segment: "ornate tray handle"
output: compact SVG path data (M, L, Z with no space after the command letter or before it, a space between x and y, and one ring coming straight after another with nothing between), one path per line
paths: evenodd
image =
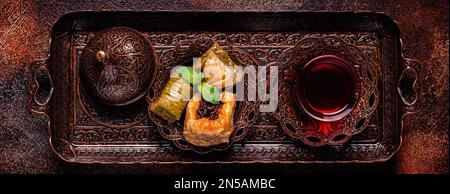
M405 105L405 113L414 113L418 111L421 107L421 101L423 93L423 83L420 72L421 71L421 67L420 63L416 60L410 59L405 59L404 65L405 67L402 72L398 81L397 87L398 93L401 97L402 101Z
M31 75L31 79L29 87L30 98L29 103L30 110L35 113L47 115L48 109L47 105L52 95L54 87L52 77L51 79L50 73L48 69L48 64L46 60L40 60L32 63L29 68Z

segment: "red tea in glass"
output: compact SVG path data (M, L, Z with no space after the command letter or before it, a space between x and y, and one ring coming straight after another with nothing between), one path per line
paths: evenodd
M356 72L352 65L351 65L344 60L334 55L325 55L315 58L303 66L296 80L298 102L305 112L312 117L321 121L329 122L338 120L344 117L350 113L357 99L358 81Z

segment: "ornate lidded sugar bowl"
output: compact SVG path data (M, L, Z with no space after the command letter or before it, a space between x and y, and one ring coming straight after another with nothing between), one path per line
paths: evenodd
M157 71L157 61L152 44L139 32L133 29L126 27L112 27L99 32L89 41L81 56L80 73L81 83L85 88L95 99L104 104L114 106L120 106L130 104L141 98L151 86Z

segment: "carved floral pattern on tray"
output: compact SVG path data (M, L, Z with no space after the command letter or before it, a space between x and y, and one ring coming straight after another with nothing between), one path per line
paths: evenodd
M155 44L156 53L160 58L163 68L168 66L172 63L174 48L178 42L199 38L210 38L216 41L230 41L229 43L248 52L251 55L258 59L261 64L266 64L274 62L280 55L285 50L292 47L303 38L314 37L323 37L328 34L301 34L279 33L277 34L263 33L256 34L252 33L232 33L228 34L222 33L214 33L204 34L200 33L180 34L169 33L171 34L153 33L149 32L145 35ZM98 116L91 104L93 103L84 95L79 95L79 104L77 107L77 122L78 126L100 126L117 128L114 123L123 123L123 118L115 121L103 116ZM368 33L350 34L346 34L328 33L339 37L347 43L361 46L370 61L380 60L376 58L377 54L374 49L379 43L379 39L377 35ZM75 49L78 57L86 44L94 35L93 33L79 33L72 36L72 44ZM273 123L276 119L267 114L258 116L260 122L253 128L263 127L261 128L270 127L275 128L279 125ZM141 116L135 116L131 125L124 127L141 126L144 115L142 111L139 111ZM254 137L248 137L249 141L261 139L265 139L270 132L266 130L266 133L253 133ZM84 141L80 136L74 136L80 142ZM286 139L285 134L281 134L280 140ZM75 129L75 133L82 134L77 132L85 129ZM97 138L99 143L105 140ZM133 127L126 130L136 130ZM93 127L93 132L97 129ZM156 139L158 137L151 137Z
M95 121L101 117L93 119L77 106L77 126L73 132L74 142L81 142L80 146L70 147L81 161L83 157L105 157L103 161L108 161L110 157L120 157L125 156L142 157L141 162L156 160L170 163L174 161L182 162L181 157L176 156L184 153L171 145L171 143L159 137L152 123L145 119L125 128L113 128ZM172 34L146 33L150 40L154 41L156 53L159 57L163 67L168 64L168 60L173 54L173 49L179 41L193 39L200 37L210 37L217 41L224 40L228 41L233 45L246 51L256 58L261 65L265 65L275 62L285 50L291 48L302 39L308 37L322 37L328 35L339 36L344 42L360 47L368 61L378 62L382 60L378 50L382 43L377 34L364 33L356 34L341 34L337 33L321 34L274 34L266 33L256 34L236 33L226 34L220 33L207 35L203 34ZM299 142L294 142L274 124L275 118L268 114L257 115L258 120L257 124L253 125L245 138L226 151L230 155L230 159L237 157L246 157L263 161L273 161L271 157L276 158L281 161L289 162L287 156L304 157L313 157L318 152L332 155L337 152L351 154L365 154L367 158L371 157L376 160L378 156L394 151L394 147L386 147L386 142L382 144L369 144L362 146L337 147L332 149L310 149L306 147L298 148ZM379 136L379 127L374 115L367 124L371 130L366 130L352 138L349 142L371 142ZM72 36L72 42L73 48L82 51L88 40L92 37L94 33L77 33ZM127 140L131 143L146 143L159 146L137 147L130 149L126 149L119 146L114 146L114 142L122 142ZM81 146L84 144L107 144L111 147L100 148ZM203 160L190 156L185 156L185 161ZM381 72L379 65L375 65L375 72ZM286 155L286 160L281 159ZM108 153L104 152L109 149ZM363 156L355 156L355 158Z
M211 38L216 41L226 41L233 45L245 47L256 47L260 46L264 47L273 46L280 46L285 47L294 46L299 41L304 38L313 37L322 37L328 35L336 34L337 33L320 33L306 34L286 32L287 33L271 33L263 32L257 33L253 32L249 33L209 33L170 33L150 32L146 32L146 34L153 43L157 46L172 46L183 40L192 39L196 39L202 37L206 37ZM377 46L379 43L379 37L373 33L361 33L355 34L347 33L338 34L345 42L358 46Z

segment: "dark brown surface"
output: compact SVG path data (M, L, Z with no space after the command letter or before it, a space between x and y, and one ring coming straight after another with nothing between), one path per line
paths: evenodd
M229 172L294 173L334 172L416 173L448 173L448 48L449 44L448 31L448 1L414 1L406 3L402 1L285 1L261 1L251 3L247 1L180 1L176 3L136 1L132 2L122 1L100 2L80 1L76 3L64 3L57 1L9 1L1 0L0 5L0 65L2 70L0 74L0 106L2 110L0 114L0 172L7 173L78 173L82 172L97 173L134 173L143 172L150 173ZM267 10L288 10L311 11L319 10L342 11L370 10L384 12L399 23L404 46L403 52L406 57L418 59L422 62L426 101L420 113L406 117L403 144L399 152L392 160L381 164L347 165L271 165L269 169L265 164L247 166L243 164L229 165L90 165L68 164L58 159L50 150L48 144L47 119L30 113L27 108L27 88L29 80L25 67L33 60L47 57L49 50L48 41L52 24L65 12L83 10L98 10L101 9L124 10Z

